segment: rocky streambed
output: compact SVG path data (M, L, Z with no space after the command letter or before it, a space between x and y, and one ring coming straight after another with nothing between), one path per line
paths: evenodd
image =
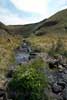
M64 59L61 60L57 59L50 59L52 60L47 60L49 66L47 66L49 67L45 69L45 72L48 78L49 90L48 88L47 95L53 99L50 100L67 100L67 64L64 62L63 64Z
M49 87L45 89L47 90L45 90L47 97L48 95L50 99L48 100L67 100L67 67L66 58L64 59L63 57L61 60L61 57L56 59L54 58L48 57L48 54L44 53L37 53L37 55L36 57L35 55L35 59L38 55L38 57L41 57L45 62L46 60L47 65L48 63L48 67L46 67L44 71L47 77L48 77L48 81ZM16 57L17 64L19 64L24 63L29 61L29 59L30 55L28 53L24 54L26 53L18 53L18 55L16 55L17 59Z
M16 65L25 63L29 63L27 62L31 60L31 59L35 59L37 57L41 57L48 65L49 66L45 68L44 71L48 79L48 88L45 89L45 92L46 94L49 98L49 100L67 100L67 58L64 58L60 56L60 57L55 59L55 58L50 57L47 53L39 52L41 53L33 52L32 53L32 49L24 43L25 44L21 47L17 49L15 57L16 63L17 64L11 67L7 75L8 75L7 80L8 83L12 77L13 71ZM6 98L6 93L4 89L0 89L0 97ZM7 99L1 99L4 100L9 100Z

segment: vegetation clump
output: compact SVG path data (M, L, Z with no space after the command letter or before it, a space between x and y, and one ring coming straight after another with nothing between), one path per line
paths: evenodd
M48 53L50 56L57 56L61 55L65 56L66 52L65 47L64 49L64 45L61 39L58 39L56 44L53 43L51 48Z
M48 84L47 79L44 72L43 61L41 59L37 59L39 60L36 60L31 63L27 65L23 65L19 66L13 76L13 78L9 84L8 85L9 94L10 93L14 92L12 93L16 95L13 95L13 99L16 100L48 100L46 95L44 93L44 89L48 87Z

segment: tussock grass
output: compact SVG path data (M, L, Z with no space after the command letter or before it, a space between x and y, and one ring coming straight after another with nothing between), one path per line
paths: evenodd
M35 46L36 48L39 47L42 49L40 50L48 51L51 47L53 43L56 44L59 38L60 39L61 39L64 45L65 50L67 50L67 34L62 34L64 35L58 34L60 35L54 34L46 34L48 35L38 36L34 36L36 35L31 36L28 38L26 39L31 42L32 46Z
M13 36L8 34L6 35L0 36L0 71L1 69L0 74L3 74L7 71L4 70L8 69L9 65L12 63L14 63L14 49L18 46L20 45L21 41L21 37L19 35ZM1 75L1 76L2 76L3 75Z

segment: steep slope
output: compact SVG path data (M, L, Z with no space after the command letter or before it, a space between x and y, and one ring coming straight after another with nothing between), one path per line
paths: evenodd
M35 31L35 34L39 35L40 34L53 33L67 33L67 9L66 9L64 10L63 10L59 12L52 16L48 19L45 21L44 19L41 23L40 21L40 27L39 25Z
M25 36L29 36L31 33L35 33L37 35L41 35L49 33L67 33L67 9L66 9L64 10L63 10L57 13L49 18L42 21L38 23L25 25L11 25L7 26L10 33L13 34L21 34Z
M26 37L26 36L30 36L32 34L38 35L42 35L51 33L55 33L59 34L57 33L64 34L65 33L66 35L67 31L67 9L65 9L57 13L49 18L42 21L38 23L33 24L21 25L11 25L5 26L4 24L0 23L0 30L3 31L3 29L9 33L12 34L19 34L20 36L20 34ZM2 33L1 31L0 33Z
M4 25L1 21L0 23L0 35L4 35L8 33L8 30L6 25Z
M45 20L38 23L31 24L23 25L8 25L7 28L11 35L12 34L16 34L23 35L25 37L29 36L35 32L39 27L40 26L44 23L46 23L44 22L48 19L45 19ZM35 34L34 33L34 35L35 35Z

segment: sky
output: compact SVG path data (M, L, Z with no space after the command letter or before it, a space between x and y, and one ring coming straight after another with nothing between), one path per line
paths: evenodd
M67 8L67 0L0 0L0 21L7 25L10 25L23 24L35 23L40 21L49 17L55 13L59 11Z

